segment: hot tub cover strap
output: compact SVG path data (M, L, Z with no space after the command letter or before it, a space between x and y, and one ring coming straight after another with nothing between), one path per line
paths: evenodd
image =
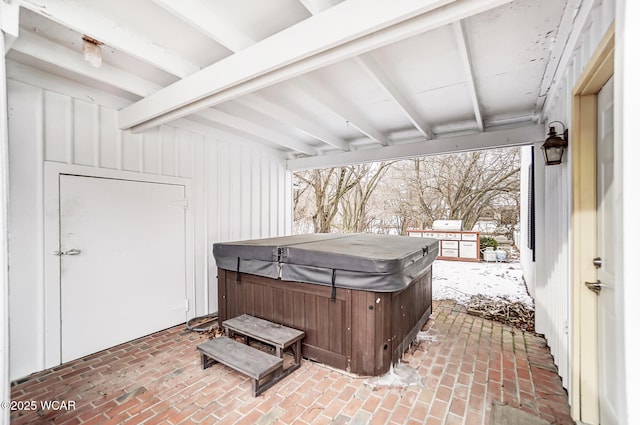
M331 296L331 300L335 302L336 300L336 288L335 284L336 278L336 269L333 269L332 272L331 287L332 285Z

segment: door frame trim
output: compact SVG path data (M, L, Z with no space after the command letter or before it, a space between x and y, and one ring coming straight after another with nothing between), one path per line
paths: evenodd
M572 329L571 380L573 388L571 399L572 417L586 423L599 423L598 360L597 329L597 295L585 288L584 281L596 281L596 271L591 261L596 255L597 206L596 195L597 93L614 74L615 21L603 37L573 88L572 111L572 145L571 149L572 169L572 276Z
M52 367L61 364L61 322L60 257L52 253L60 250L60 222L59 218L60 190L59 179L60 175L75 175L85 177L115 179L148 183L170 184L184 186L188 205L193 205L192 198L192 184L191 179L178 177L144 174L119 170L107 169L44 161L44 242L44 285L43 289L44 307L43 319L44 339L43 343L44 359L44 368ZM185 215L185 236L186 294L189 301L189 310L188 315L192 315L195 304L195 283L194 221L193 208L189 208Z

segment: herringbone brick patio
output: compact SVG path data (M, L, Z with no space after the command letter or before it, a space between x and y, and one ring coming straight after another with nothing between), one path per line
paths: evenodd
M202 371L195 347L207 338L178 326L33 375L12 386L13 401L21 401L25 409L11 411L12 424L194 424L424 424L471 425L490 424L493 402L499 402L520 408L555 424L572 424L567 396L544 338L494 322L466 314L463 309L449 301L435 301L433 315L424 328L430 337L405 353L404 360L424 378L424 387L372 389L365 378L357 378L305 360L300 369L256 399L251 396L251 384L248 378L219 364ZM67 403L43 410L41 402L54 400Z

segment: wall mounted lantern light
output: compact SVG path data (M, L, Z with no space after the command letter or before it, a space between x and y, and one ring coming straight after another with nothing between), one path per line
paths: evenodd
M568 144L568 129L559 121L554 121L549 124L549 133L547 138L541 148L543 152L545 160L545 165L554 165L561 164L562 160L563 154ZM557 134L554 126L551 125L555 123L562 125L563 131L561 134Z

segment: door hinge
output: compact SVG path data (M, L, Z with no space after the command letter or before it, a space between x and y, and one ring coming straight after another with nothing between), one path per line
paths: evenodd
M185 198L185 199L173 201L170 202L171 205L179 206L184 208L186 211L189 207L189 204L188 199Z

